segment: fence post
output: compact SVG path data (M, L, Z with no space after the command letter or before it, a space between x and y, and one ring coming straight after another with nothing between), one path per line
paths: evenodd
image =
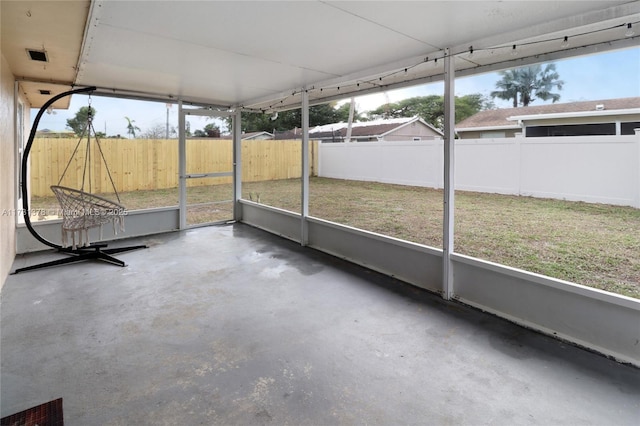
M522 196L522 185L523 163L523 147L524 137L523 133L515 133L514 140L516 146L516 150L517 162L518 166L517 168L516 183L516 195Z

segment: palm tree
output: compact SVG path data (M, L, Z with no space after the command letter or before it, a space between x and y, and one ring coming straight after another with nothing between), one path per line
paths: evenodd
M490 92L492 97L507 100L513 99L513 106L515 109L518 105L518 100L520 73L520 69L511 69L513 70L500 71L499 74L503 78L496 83L496 87L498 90Z
M542 65L537 65L521 69L521 85L520 90L522 106L527 106L532 102L536 100L535 96L540 99L545 100L552 100L555 104L560 98L560 94L551 92L556 86L558 90L562 90L564 82L559 79L559 74L557 73L555 64L551 63L546 65L543 70Z
M518 96L520 99L520 104L525 107L538 98L544 100L551 100L556 103L560 98L560 94L551 92L555 88L561 90L563 86L564 82L559 79L555 64L551 63L544 67L537 65L504 71L498 73L503 77L495 84L498 90L491 92L491 97L507 100L513 99L513 104L514 108L518 106Z
M134 125L135 121L125 116L124 118L126 119L128 123L127 128L127 132L131 137L135 138L136 134L136 131L142 130L138 127Z

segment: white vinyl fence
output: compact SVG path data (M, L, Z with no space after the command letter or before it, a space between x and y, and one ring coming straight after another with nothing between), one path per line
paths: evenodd
M550 198L640 207L640 132L634 135L620 136L592 136L545 138L510 138L455 140L455 187L459 190ZM320 143L318 176L354 180L371 181L437 188L443 188L443 140L429 141L336 143Z

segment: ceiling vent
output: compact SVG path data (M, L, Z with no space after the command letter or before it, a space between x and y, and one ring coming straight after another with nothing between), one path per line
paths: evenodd
M36 61L44 62L48 62L48 58L45 50L41 50L27 49L27 52L31 60Z
M606 109L605 108L604 104L597 104L595 108L597 112L598 111L602 111Z
M39 92L42 95L51 95L51 91L49 90L44 90L40 89Z

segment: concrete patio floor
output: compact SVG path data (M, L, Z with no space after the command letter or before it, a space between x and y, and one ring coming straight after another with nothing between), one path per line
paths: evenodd
M559 424L636 425L640 423L640 370L542 335L316 251L242 224L195 229L134 240L151 246L147 249L118 255L129 264L126 268L90 262L11 275L1 291L1 417L62 397L67 425L119 425L272 424L276 425L395 424ZM17 257L13 269L58 258L59 254L44 252Z

